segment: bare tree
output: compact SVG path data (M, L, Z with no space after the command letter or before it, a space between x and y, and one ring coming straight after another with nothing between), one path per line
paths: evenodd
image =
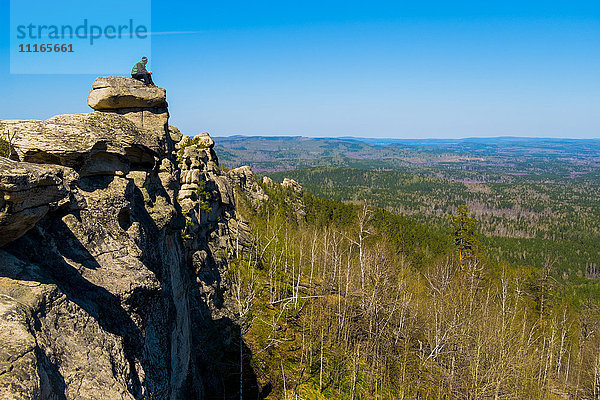
M17 131L11 132L10 128L6 128L8 129L2 133L2 137L0 139L0 154L6 157L12 159L13 155L16 155L14 147L14 142L17 135Z
M240 380L240 386L239 390L240 400L243 398L243 366L244 362L243 345L243 337L248 332L252 325L254 319L252 313L252 309L256 296L256 278L254 273L254 269L251 265L247 265L243 260L238 260L232 265L231 278L231 291L235 306L235 314L239 328L239 348L240 362L239 366Z

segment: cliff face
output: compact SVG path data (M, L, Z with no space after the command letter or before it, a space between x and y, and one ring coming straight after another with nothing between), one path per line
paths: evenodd
M247 226L235 215L236 193L244 191L257 202L266 199L250 171L243 168L225 173L220 171L212 140L206 133L191 139L169 125L165 91L127 78L110 77L97 79L87 101L96 111L86 114L56 116L46 121L0 121L0 132L15 132L16 161L0 157L0 399L186 399L236 395L240 379L227 370L239 368L226 361L229 352L237 354L237 327L228 306L227 285L222 281L228 260L248 238ZM250 366L245 366L245 390L256 397L258 388Z

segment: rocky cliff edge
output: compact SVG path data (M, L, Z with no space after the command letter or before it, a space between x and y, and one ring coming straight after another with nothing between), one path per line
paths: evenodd
M189 138L170 125L165 90L123 77L99 77L93 84L87 102L95 111L86 114L60 115L44 121L0 121L0 131L14 136L12 160L0 156L0 399L191 399L232 394L239 385L239 377L227 370L235 367L225 359L233 344L237 329L227 308L227 288L222 278L235 246L249 237L247 225L236 212L237 193L244 192L256 203L267 200L249 167L222 172L209 134ZM244 376L246 394L257 398L260 389L249 365Z

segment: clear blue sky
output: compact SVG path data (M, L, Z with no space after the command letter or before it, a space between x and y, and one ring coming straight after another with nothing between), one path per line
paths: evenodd
M152 1L152 32L191 32L153 35L150 65L157 84L167 89L172 123L189 135L208 130L214 136L239 134L246 135L361 136L405 138L491 136L505 135L585 138L600 137L600 1L348 1L158 1ZM95 75L9 75L9 1L0 0L0 119L44 119L56 114L88 112L86 97ZM128 74L132 65L123 65L123 75Z

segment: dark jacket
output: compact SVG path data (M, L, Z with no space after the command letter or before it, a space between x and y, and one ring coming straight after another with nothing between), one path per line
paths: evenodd
M134 65L132 69L131 74L132 76L139 73L147 73L144 62L142 61L140 61Z

